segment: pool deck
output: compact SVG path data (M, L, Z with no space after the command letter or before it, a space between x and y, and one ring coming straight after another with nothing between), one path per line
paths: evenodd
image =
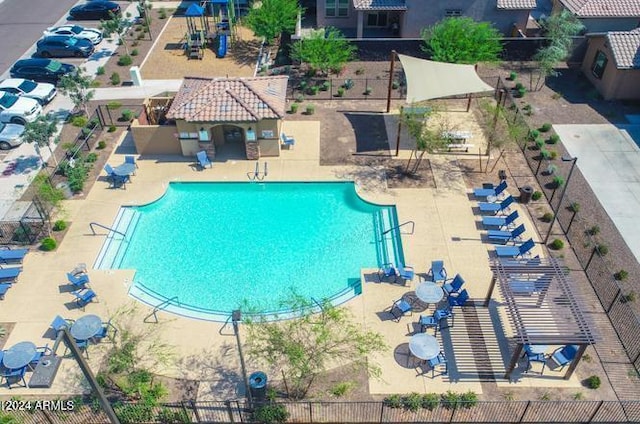
M110 226L122 205L143 204L158 199L171 181L247 181L247 173L253 173L255 161L216 158L212 168L199 171L194 168L192 159L173 157L138 158L139 169L126 189L109 189L107 181L101 176L85 199L65 201L63 218L72 222L62 243L55 252L32 251L26 258L19 281L7 295L0 309L0 322L17 322L5 346L29 339L38 345L52 344L49 324L56 315L76 319L87 313L97 314L105 320L124 305L135 303L126 293L134 273L130 270L90 270L91 287L98 294L99 302L87 305L84 312L74 306L64 274L80 262L93 264L107 233L92 235L88 224L95 222ZM268 158L269 173L265 181L321 181L354 180L362 197L371 202L396 205L400 222L415 221L415 232L402 235L406 262L420 274L427 274L432 260L443 259L450 277L458 273L463 276L472 299L479 302L484 299L491 279L488 263L493 247L482 240L476 203L466 186L455 155L437 156L431 158L438 189L388 189L384 178L376 168L319 166L319 121L285 121L283 131L296 139L295 150L284 150L279 158ZM477 316L457 313L453 329L437 334L451 360L450 377L416 376L416 371L407 365L407 344L418 314L393 323L384 311L392 301L413 290L418 280L406 286L378 282L374 270L363 270L363 294L345 304L364 325L384 335L390 348L388 352L373 359L382 366L382 380L370 380L371 394L415 392L475 391L482 394L481 382L491 371L500 384L514 384L502 379L509 354L502 329L507 322L499 308L476 308ZM159 329L163 339L175 347L177 361L173 367L156 371L169 376L200 380L198 400L222 399L234 396L240 373L232 329L219 323L194 320L159 312ZM0 388L0 395L76 394L87 388L72 360L64 360L54 387L49 389ZM517 384L540 387L580 387L576 377L566 382L554 370L546 370L544 378L512 376ZM479 333L489 352L489 367L479 371L473 356ZM157 324L143 324L142 320L152 309L139 303L130 316L135 325L148 326ZM90 346L90 361L95 371L103 356L105 346ZM516 205L529 236L539 240L525 210ZM117 149L108 162L113 165L122 164L127 148ZM257 364L248 363L249 373L257 368ZM537 245L534 254L543 254ZM39 307L28 307L30 300Z

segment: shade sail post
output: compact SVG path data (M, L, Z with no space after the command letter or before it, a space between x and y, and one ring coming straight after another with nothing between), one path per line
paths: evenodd
M518 343L516 348L512 356L511 360L504 377L506 379L510 379L511 374L517 365L518 361L523 349L523 345L522 343Z
M399 154L400 137L401 133L402 123L402 117L403 109L401 106L400 113L398 120L397 134L396 141L396 147L395 156L397 157Z
M386 113L390 113L391 95L392 89L392 85L394 70L396 52L395 50L391 50L390 55L390 66L387 97L386 109Z

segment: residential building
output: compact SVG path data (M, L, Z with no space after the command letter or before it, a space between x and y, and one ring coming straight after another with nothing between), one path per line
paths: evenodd
M586 33L594 33L610 31L626 31L631 30L640 26L640 0L554 0L553 10L557 11L565 9L575 14L586 28Z

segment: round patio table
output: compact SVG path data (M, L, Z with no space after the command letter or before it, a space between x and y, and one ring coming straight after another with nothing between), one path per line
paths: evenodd
M444 295L443 289L437 283L427 281L422 283L418 285L415 291L417 297L422 301L428 304L432 303L436 304L441 301Z
M75 322L71 327L70 332L73 337L78 340L87 340L97 335L100 331L102 327L102 319L96 315L90 314L82 317L75 321Z
M116 175L123 176L130 175L134 173L135 171L135 164L125 163L122 164L118 166L114 167L113 166L113 170Z
M16 344L4 352L2 362L5 367L9 369L19 369L28 365L31 361L36 353L36 347L34 343L27 341Z
M437 357L440 351L439 343L435 337L424 333L418 333L420 334L413 335L410 340L409 345L410 352L416 357L423 360L428 360Z

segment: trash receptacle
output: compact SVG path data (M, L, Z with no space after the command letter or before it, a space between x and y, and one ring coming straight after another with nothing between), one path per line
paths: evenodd
M504 170L499 170L498 172L498 176L501 182L502 181L507 179L506 171Z
M62 191L63 195L66 199L70 199L73 195L68 183L66 182L61 182L56 185L56 189L57 189Z
M531 201L532 195L534 191L533 187L529 186L530 185L525 185L520 188L520 199L519 199L521 204L527 204Z
M263 372L259 371L251 374L249 378L249 383L251 395L254 401L266 400L267 375Z

